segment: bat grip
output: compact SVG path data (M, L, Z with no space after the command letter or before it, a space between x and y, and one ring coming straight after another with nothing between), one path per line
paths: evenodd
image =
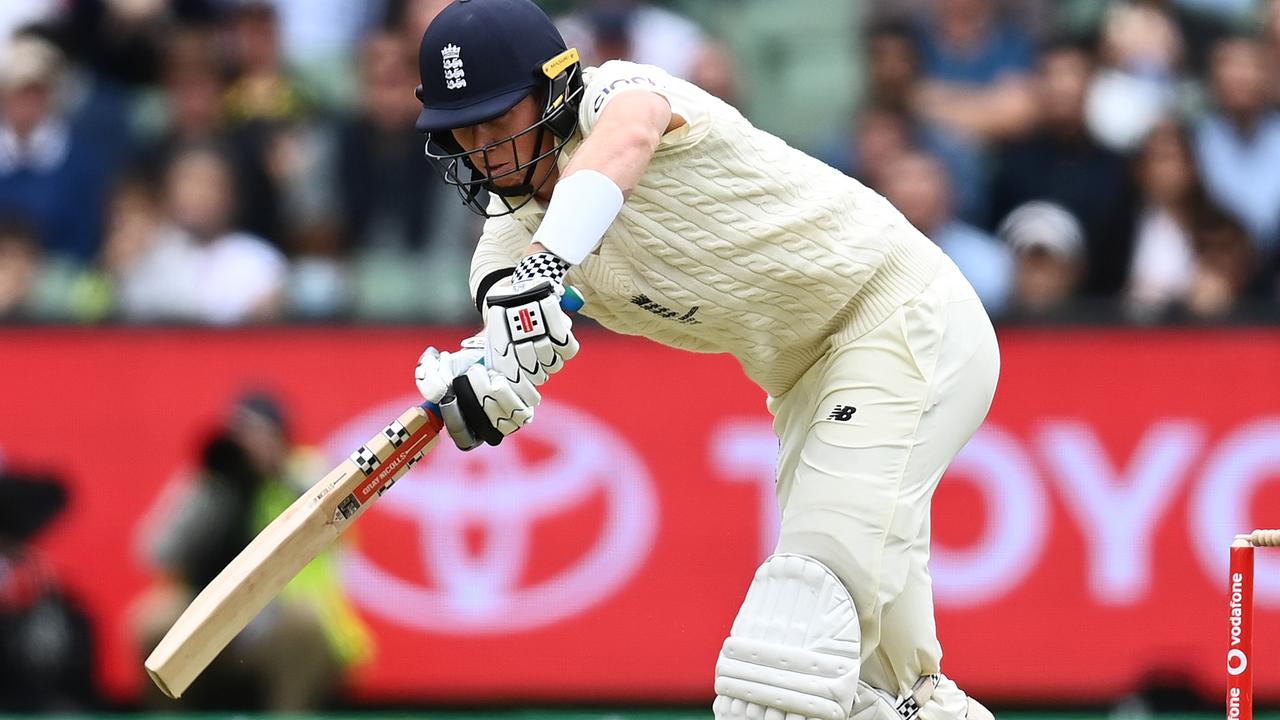
M563 294L560 299L560 305L563 310L570 314L576 314L585 306L585 300L577 290L571 286L566 286ZM436 419L441 420L442 415L438 404L428 401L419 406L433 415Z
M560 305L563 310L570 314L575 314L581 311L585 304L585 301L579 292L572 286L566 286L563 294L560 299Z

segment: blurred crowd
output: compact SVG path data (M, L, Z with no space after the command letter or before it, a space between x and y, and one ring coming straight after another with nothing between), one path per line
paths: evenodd
M592 65L615 57L656 64L727 99L762 126L882 192L957 262L997 318L1016 320L1203 321L1280 316L1280 0L805 0L806 9L773 0L552 0L545 4ZM338 320L459 322L469 319L465 272L479 224L435 175L414 129L417 44L422 31L447 0L6 0L0 4L0 319L12 321L235 323Z

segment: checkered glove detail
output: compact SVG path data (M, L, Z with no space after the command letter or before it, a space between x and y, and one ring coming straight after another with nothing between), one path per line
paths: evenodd
M522 259L515 269L512 279L513 289L519 291L531 287L544 280L549 280L556 285L563 286L565 277L571 266L568 262L549 252L542 252L529 255Z

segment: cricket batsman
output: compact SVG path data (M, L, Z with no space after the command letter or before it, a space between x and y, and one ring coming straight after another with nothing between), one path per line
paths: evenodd
M417 386L428 400L440 402L450 436L463 450L498 442L533 419L541 385L570 362L580 347L560 298L570 286L585 299L584 313L608 328L693 352L733 354L749 378L766 391L780 446L776 490L782 520L776 551L757 569L716 663L714 715L718 720L990 720L991 714L941 673L928 566L931 498L945 468L982 423L992 400L1000 367L996 337L978 297L951 261L879 194L755 127L731 106L655 67L618 61L586 68L532 0L455 0L434 19L421 40L418 129L427 136L427 153L472 209L488 218L473 257L469 284L486 327L455 352L427 349L416 368Z

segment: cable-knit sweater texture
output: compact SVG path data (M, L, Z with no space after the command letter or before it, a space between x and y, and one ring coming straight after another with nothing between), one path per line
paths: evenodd
M667 135L633 193L593 254L570 271L567 280L587 301L583 313L610 329L690 351L731 354L738 359L747 375L772 396L784 394L828 349L841 346L876 326L925 287L945 261L939 248L911 226L881 195L753 126L733 108L701 90L650 67L615 61L589 70L579 127L588 135L610 94L633 89L627 78L653 80L654 87L688 123ZM527 247L545 211L535 201L514 215L489 220L472 262L472 291L489 272L513 265ZM563 169L580 143L574 142L559 159Z

